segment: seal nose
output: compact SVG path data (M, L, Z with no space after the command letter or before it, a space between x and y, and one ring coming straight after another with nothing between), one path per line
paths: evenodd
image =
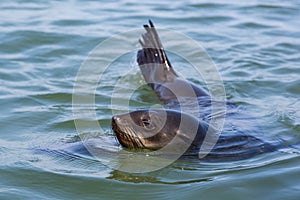
M118 121L117 117L113 116L112 118L111 127L112 125L112 129L115 133L118 128L117 119Z
M115 125L117 120L117 118L118 117L114 116L112 118L112 125Z
M112 122L115 123L119 121L121 119L119 117L115 116L112 117Z
M127 124L127 120L126 115L122 115L123 114L119 115L114 115L112 118L112 123L119 126L126 126Z
M123 120L121 120L121 118L117 116L113 116L112 119L112 125L121 125Z

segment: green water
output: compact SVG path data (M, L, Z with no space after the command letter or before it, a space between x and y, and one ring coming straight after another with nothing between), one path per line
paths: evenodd
M248 112L257 118L263 136L283 139L289 141L300 141L300 77L300 28L300 5L297 0L285 1L249 1L243 3L239 1L190 1L174 2L169 0L156 2L150 1L40 1L10 1L2 0L0 4L0 131L0 199L242 199L298 199L300 195L300 152L289 148L237 162L207 163L178 161L167 167L150 173L136 174L125 173L111 169L97 160L87 158L67 156L59 153L36 153L36 147L43 148L51 147L59 149L77 139L72 110L72 102L73 88L80 65L96 45L115 34L140 27L150 18L160 27L176 30L202 44L216 64L224 82L227 99L239 103ZM124 89L139 85L144 82L134 63L134 52L117 60L106 78L96 92L96 108L97 116L91 120L99 121L104 130L104 136L111 137L110 122L112 111L110 104L110 92L121 73L132 70L125 81ZM144 86L133 95L130 109L134 110L159 103L151 91ZM174 60L174 68L197 84L199 77L184 67L183 60ZM89 130L86 134L97 134L97 130ZM119 110L127 110L121 105ZM121 42L119 48L123 47Z

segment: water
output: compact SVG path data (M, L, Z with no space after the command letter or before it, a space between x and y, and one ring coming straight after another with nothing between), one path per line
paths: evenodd
M259 125L265 137L272 137L292 141L300 141L299 67L300 59L299 21L300 7L299 1L253 1L249 2L231 1L186 1L182 2L162 1L155 3L151 1L68 1L5 1L0 2L0 84L0 160L0 199L177 199L221 199L297 199L300 195L300 157L298 151L287 148L276 152L237 162L213 163L203 163L180 161L160 170L142 174L129 174L113 170L96 160L63 153L58 150L78 140L72 112L72 96L76 75L81 64L96 45L115 34L140 27L150 18L160 27L180 31L203 45L216 64L222 76L226 90L227 99L236 102L259 119ZM97 88L96 97L97 118L104 129L104 136L111 137L110 122L112 111L109 105L109 95L122 70L131 69L130 73L125 81L124 89L140 85L143 81L134 63L134 52L115 62L115 69L110 72L112 78L107 78L101 87ZM134 110L160 103L149 89L142 87L133 96L130 108ZM187 69L180 67L185 65L183 61L176 60L172 63L179 72L197 84L199 79ZM36 148L55 150L47 153L37 153ZM91 128L86 135L97 135L98 131ZM117 110L122 111L128 109L121 105Z

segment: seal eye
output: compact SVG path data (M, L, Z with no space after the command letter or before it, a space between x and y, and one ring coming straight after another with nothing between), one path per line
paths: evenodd
M151 124L151 123L150 119L148 119L144 118L143 120L142 118L142 123L145 128L149 127Z

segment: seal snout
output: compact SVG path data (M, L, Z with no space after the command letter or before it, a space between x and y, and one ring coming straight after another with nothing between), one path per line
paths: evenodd
M111 123L113 131L116 133L120 132L119 131L119 126L120 118L116 116L113 116L112 119L112 125Z
M113 115L112 120L112 129L115 131L117 124L116 123L116 119Z
M116 116L113 116L112 119L112 124L116 124L116 122L120 119Z
M118 126L122 126L128 124L126 122L127 120L123 117L124 118L120 117L122 116L116 115L112 117L112 123L116 124Z
M122 139L124 136L123 131L122 133L120 126L119 128L119 124L120 118L117 116L113 116L112 119L112 124L111 122L112 128L113 132L114 130L115 136L116 136L118 140L121 145L125 145L121 142L123 141Z
M123 118L118 115L116 115L112 117L112 123L111 121L112 129L117 135L120 134L124 134L125 132L124 127L127 127L127 122L126 122L127 120Z

